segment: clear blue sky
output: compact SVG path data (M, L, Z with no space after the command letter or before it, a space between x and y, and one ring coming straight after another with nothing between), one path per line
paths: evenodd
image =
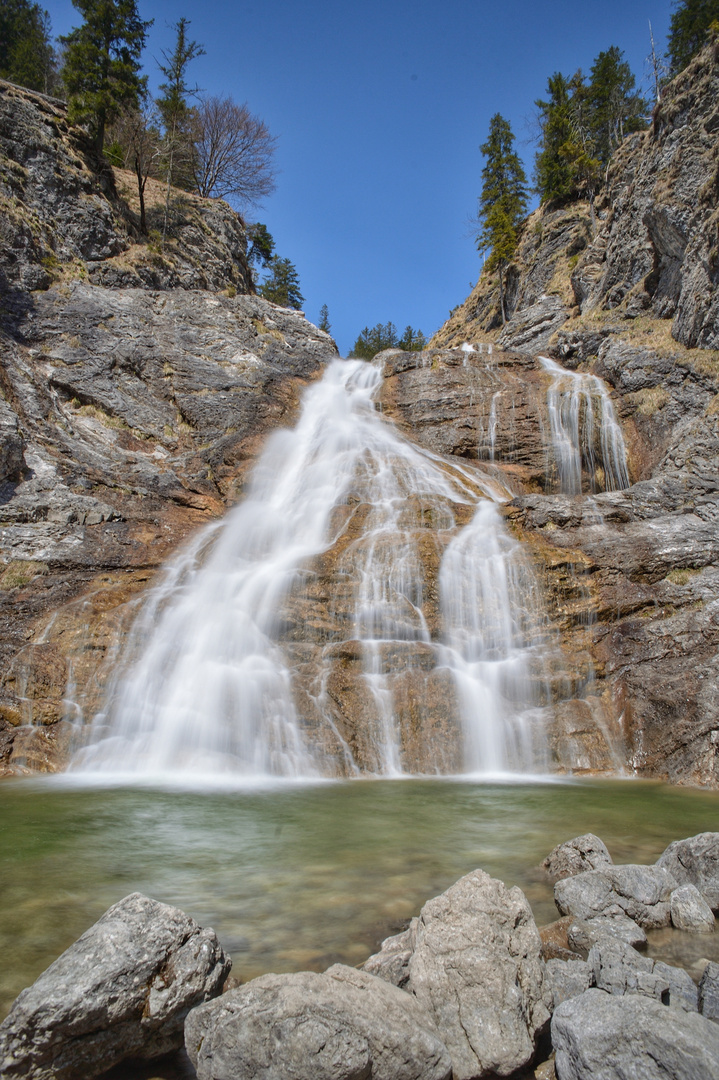
M446 0L424 4L405 0L256 0L252 3L137 0L142 18L155 20L143 59L153 89L158 81L154 59L174 42L171 24L183 15L191 20L190 35L204 45L207 54L193 63L189 75L207 92L246 101L278 138L278 190L260 209L247 211L248 220L264 220L275 239L278 253L291 259L298 269L307 316L316 323L322 303L328 304L332 331L343 354L349 351L362 326L393 320L401 332L408 323L430 335L445 321L450 309L466 297L480 270L471 232L483 162L477 146L485 140L491 115L499 111L509 120L530 177L535 148L531 141L535 99L544 95L547 77L557 69L568 75L580 67L587 72L598 52L614 44L622 49L639 81L648 75L649 21L663 50L672 8L671 0L550 0L544 3L525 0ZM69 0L41 0L50 12L54 34L63 34L82 20Z

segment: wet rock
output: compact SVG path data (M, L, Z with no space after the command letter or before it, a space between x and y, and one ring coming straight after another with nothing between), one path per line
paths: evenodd
M431 1016L452 1057L453 1080L467 1080L499 1073L503 1076L526 1065L533 1056L540 1033L547 1024L552 991L544 982L539 935L526 899L518 888L507 889L502 883L478 869L460 880L444 893L425 904L417 921L415 949L409 962L410 979L407 988Z
M452 1074L450 1058L429 1017L412 996L367 973L336 964L323 974L265 975L190 1012L185 1025L186 1048L200 1080L226 1080L230 1077L270 1080L409 1080L449 1080Z
M556 882L554 893L555 901L561 914L571 914L581 919L589 920L599 915L626 915L645 929L660 928L670 923L670 896L677 883L667 870L658 866L622 865L600 870L588 871Z
M549 924L539 928L539 932L542 945L542 956L545 961L552 959L570 960L576 957L579 950L573 949L568 940L568 931L572 921L571 916L565 916Z
M592 965L578 958L569 960L557 959L551 959L547 961L545 967L546 977L551 989L553 997L553 1006L555 1010L561 1002L580 995L594 985L594 973Z
M592 946L606 936L617 939L634 948L644 948L647 944L647 936L643 929L632 919L623 915L616 914L612 915L599 915L588 920L570 919L567 931L569 947L580 952L588 952Z
M95 1077L126 1057L155 1058L182 1046L184 1020L191 1008L219 994L231 965L212 929L203 929L181 910L133 893L112 907L40 976L32 986L21 993L0 1028L0 1074L7 1080L74 1080Z
M699 983L699 1010L705 1018L719 1024L719 963L709 962L705 968Z
M698 933L709 933L714 931L715 923L713 912L700 893L694 885L688 884L681 886L672 892L670 900L671 921L673 926L678 929Z
M688 1011L698 1011L698 994L696 985L688 974L683 970L638 954L634 949L617 940L604 938L592 946L587 960L593 974L593 985L612 994L620 995L634 993L657 999L667 1005L672 1005Z
M594 834L588 833L561 844L554 848L544 860L542 866L553 883L561 879L592 869L597 869L614 864L604 842Z
M692 884L697 888L713 911L719 911L719 832L705 832L683 840L676 841L669 845L657 861L656 865L668 871L679 884Z
M388 982L400 988L404 988L409 980L409 962L415 947L417 922L416 918L411 920L410 927L402 933L387 938L382 941L380 952L369 957L367 961L361 966L363 970Z
M719 1030L699 1014L689 1014L638 995L615 996L598 989L589 989L581 996L563 1002L554 1013L551 1027L556 1056L556 1071L560 1080L626 1080L630 1077L640 1077L644 1080L697 1080L719 1075Z

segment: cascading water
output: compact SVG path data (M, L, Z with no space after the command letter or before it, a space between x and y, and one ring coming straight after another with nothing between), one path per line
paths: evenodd
M566 370L548 357L539 357L542 366L552 377L547 394L547 406L549 415L551 446L556 474L556 489L563 494L580 495L583 489L582 477L586 475L590 494L600 489L597 480L598 467L602 470L603 488L608 491L624 489L629 486L625 445L607 387L598 376Z
M75 755L73 770L139 774L229 773L245 777L334 775L339 771L322 732L341 742L345 773L364 771L382 775L436 770L430 746L418 767L408 768L397 704L397 678L422 680L429 665L448 672L456 689L465 771L531 770L539 765L531 724L540 658L548 637L538 586L518 544L508 534L496 506L508 493L477 468L446 460L401 438L376 410L373 398L382 378L381 367L358 361L336 361L306 393L297 428L272 435L257 463L247 498L220 523L211 526L173 563L138 615L106 696L106 706L89 727L89 743ZM356 644L370 707L371 748L362 760L339 729L326 671L312 699L316 714L310 724L297 704L299 671L288 629L288 610L316 576L318 561L338 551L334 574L348 600L343 610L329 599L334 637L324 655L344 641ZM430 626L426 560L439 560L439 618Z

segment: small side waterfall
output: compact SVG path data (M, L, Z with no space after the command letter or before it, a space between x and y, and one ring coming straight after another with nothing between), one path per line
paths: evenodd
M552 377L547 394L547 403L550 425L550 445L556 478L555 487L561 494L582 495L584 475L590 494L603 489L608 491L624 489L629 486L625 445L607 387L597 376L566 370L548 357L539 357L542 366Z
M334 361L321 380L306 391L298 426L272 435L257 463L247 498L222 521L209 527L176 559L143 605L108 689L105 706L89 727L89 743L78 751L71 768L87 772L183 775L229 773L241 777L337 775L337 760L327 753L325 733L343 742L346 771L393 775L409 772L397 709L398 682L411 683L420 698L428 668L446 672L455 691L464 770L476 773L540 769L539 736L532 729L532 710L540 690L543 652L549 640L539 586L517 542L508 533L497 507L509 494L478 467L444 459L405 441L375 408L373 399L382 379L381 367L360 361ZM368 690L371 748L361 759L338 728L327 671L316 694L300 692L297 652L313 632L328 665L344 641L361 657L361 681ZM317 608L330 629L314 630L291 606L306 601L322 560L330 560L345 606L329 596ZM437 771L429 745L418 771ZM438 565L438 586L426 577L429 563ZM314 712L310 720L298 702L311 699ZM301 623L299 647L293 637L293 618Z

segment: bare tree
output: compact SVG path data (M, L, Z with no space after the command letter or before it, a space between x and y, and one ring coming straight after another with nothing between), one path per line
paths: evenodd
M275 190L275 172L273 168L273 157L277 140L270 133L264 122L251 114L246 104L238 105L229 98L210 97L203 100L195 112L194 163L194 177L196 190L201 196L232 199L245 204L258 204Z
M140 109L132 108L126 109L115 122L110 133L122 149L123 163L126 168L132 168L136 175L140 208L140 228L144 236L148 234L144 196L147 179L151 175L158 175L158 163L161 157L162 148L159 132L153 122L153 114L144 106Z

